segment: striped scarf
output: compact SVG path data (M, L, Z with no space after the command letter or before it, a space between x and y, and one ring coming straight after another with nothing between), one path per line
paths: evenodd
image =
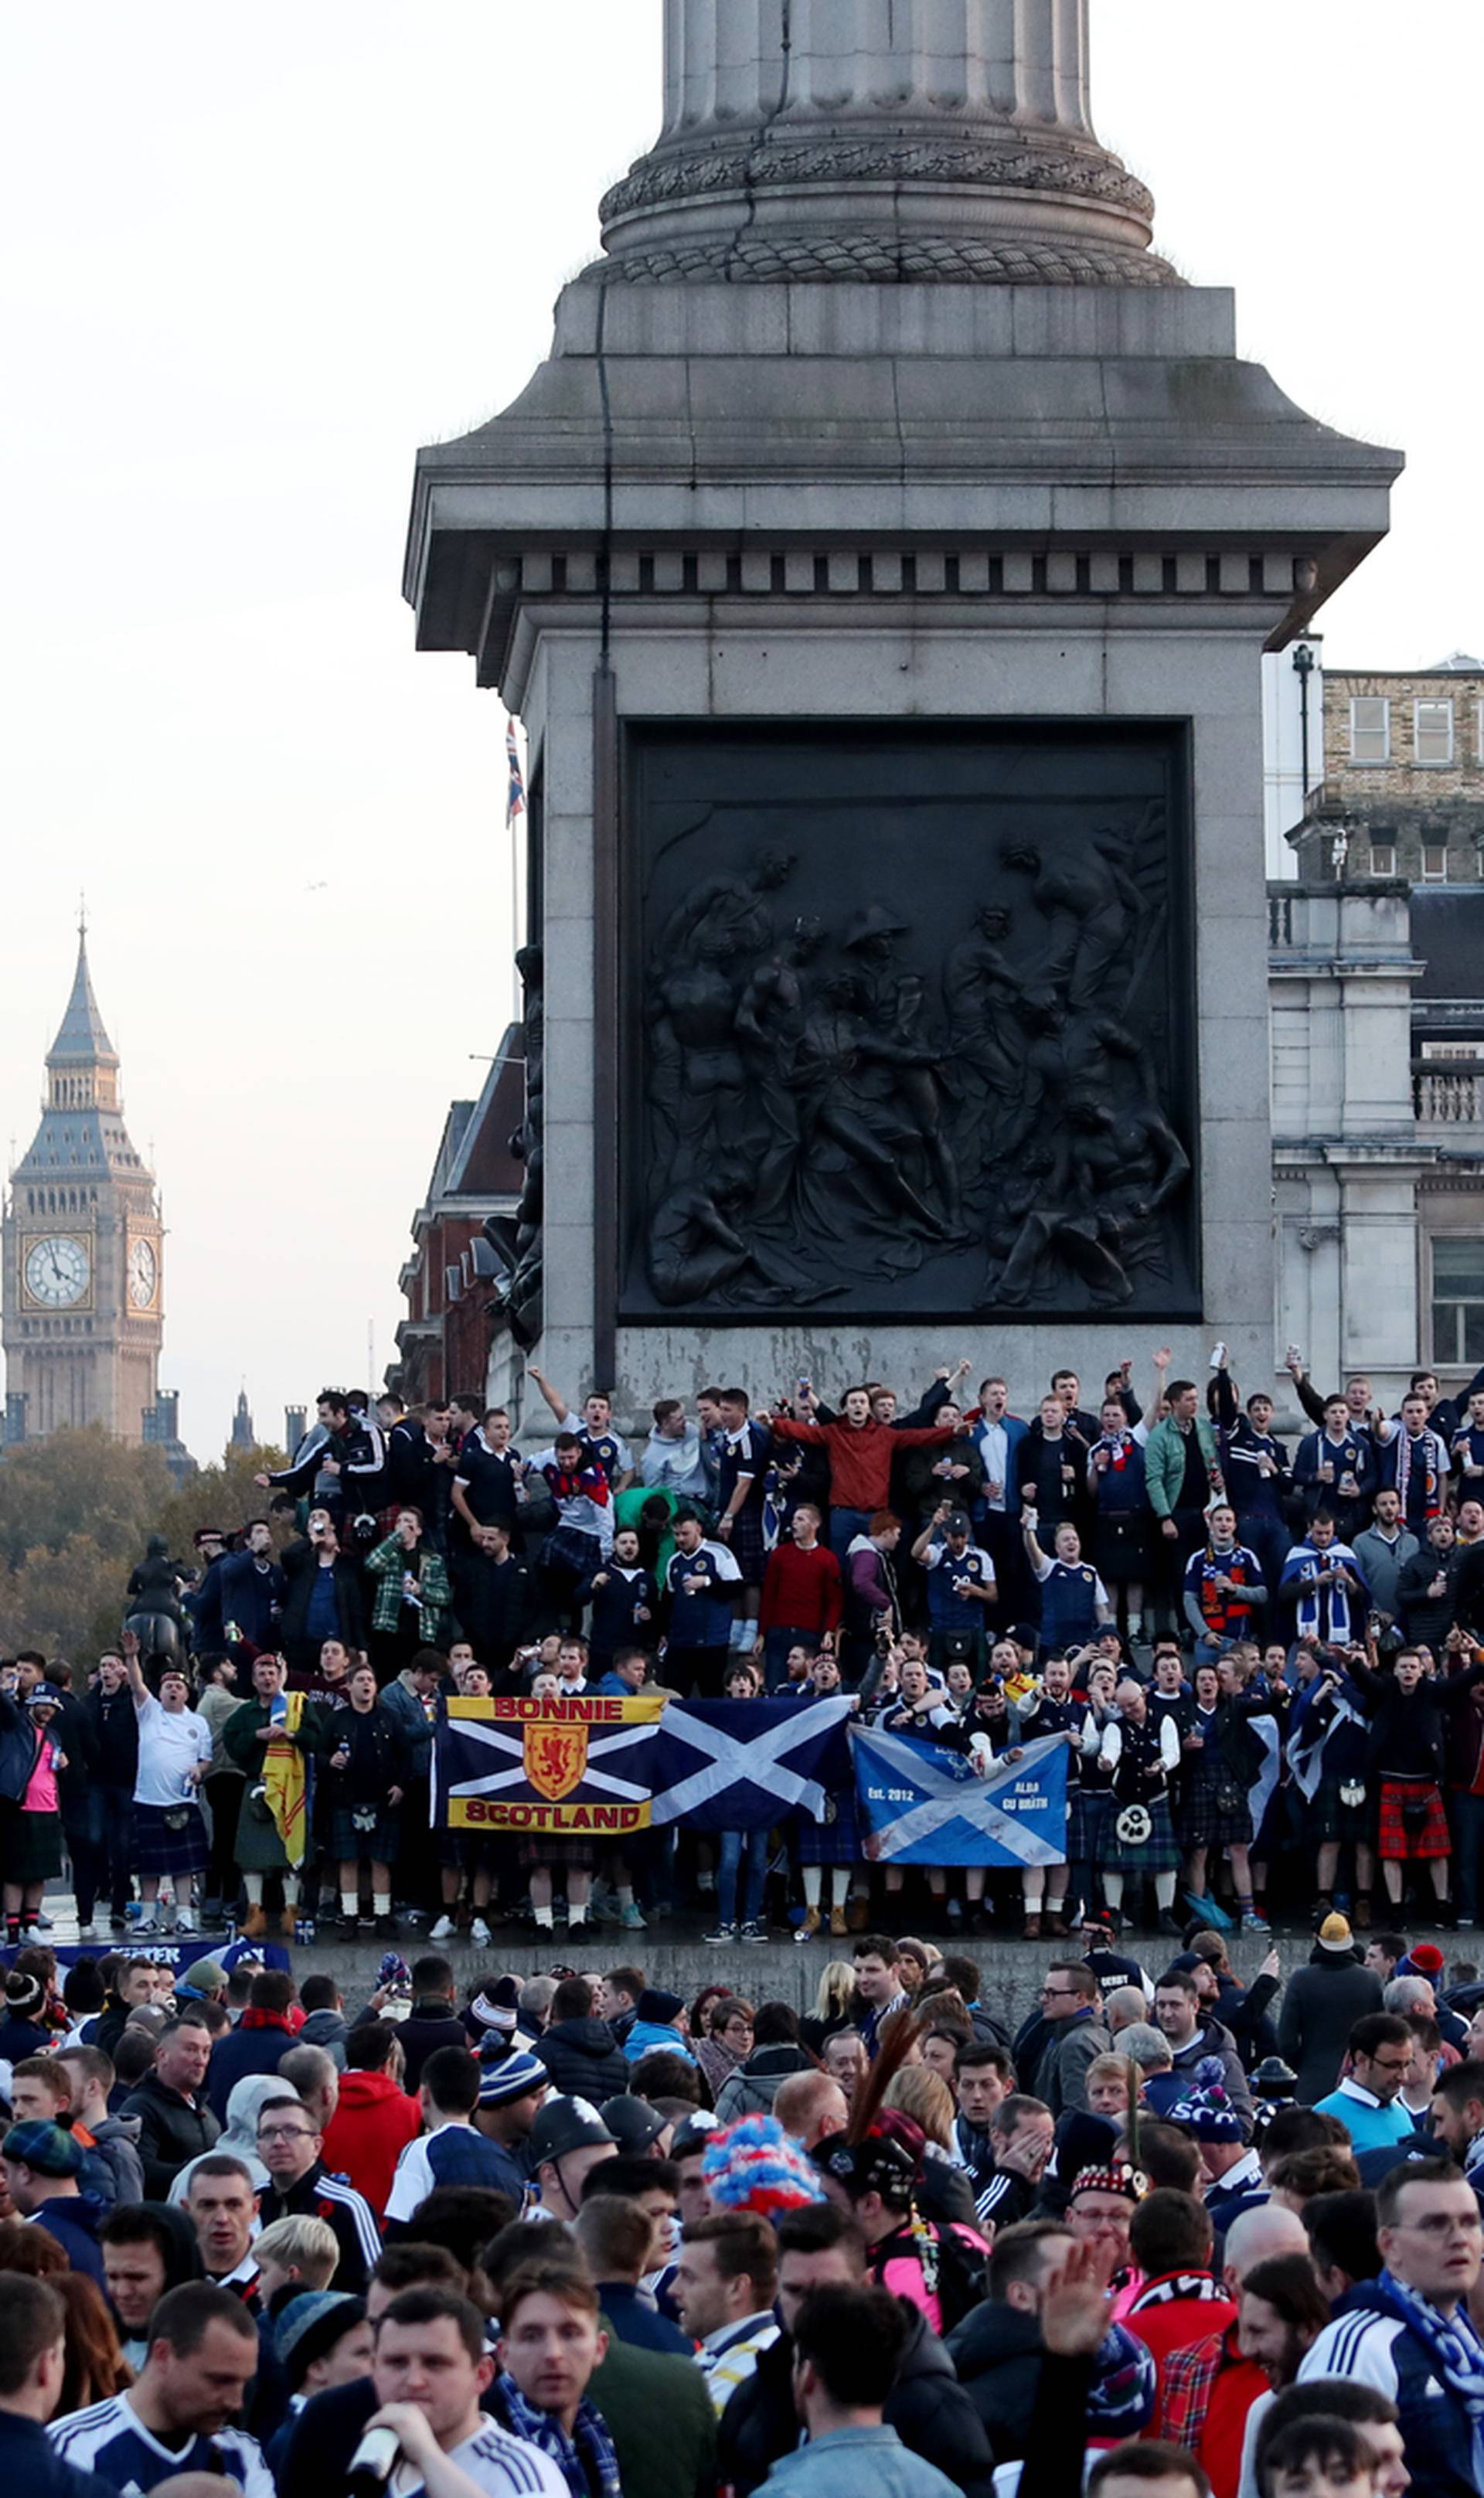
M1439 1514L1441 1506L1440 1476L1441 1443L1433 1431L1426 1427L1413 1439L1403 1425L1399 1427L1396 1473L1396 1487L1399 1496L1403 1527L1408 1521L1408 1496L1414 1466L1423 1468L1425 1486L1425 1514L1428 1521Z
M591 2401L584 2399L579 2406L570 2440L556 2418L528 2403L508 2372L498 2377L495 2388L500 2421L513 2436L527 2440L544 2452L566 2480L571 2498L623 2498L617 2455L605 2421Z
M1435 2372L1449 2395L1464 2405L1470 2423L1473 2447L1473 2472L1476 2484L1484 2471L1484 2347L1462 2302L1451 2320L1387 2269L1382 2269L1377 2286L1410 2330L1425 2347Z

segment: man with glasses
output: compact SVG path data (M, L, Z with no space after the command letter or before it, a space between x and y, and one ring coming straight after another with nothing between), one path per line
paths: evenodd
M297 2096L268 2098L258 2113L256 2152L269 2173L272 2185L261 2196L260 2215L264 2226L288 2216L320 2218L329 2224L338 2241L340 2256L329 2288L360 2296L365 2292L369 2271L382 2250L374 2219L366 2199L346 2183L327 2173L321 2155L322 2136Z
M1323 2330L1300 2365L1299 2384L1330 2378L1357 2378L1396 2402L1414 2498L1460 2498L1478 2489L1480 2419L1484 2418L1484 2348L1468 2317L1468 2302L1481 2269L1481 2217L1473 2191L1450 2161L1436 2159L1399 2166L1377 2188L1378 2243L1384 2266L1378 2280L1360 2283L1346 2295L1346 2313Z
M1050 1964L1040 1993L1040 2025L1020 2034L1015 2048L1016 2068L1034 2096L1045 2101L1054 2117L1069 2109L1086 2110L1086 2070L1096 2057L1112 2050L1112 2036L1103 2021L1097 1978L1083 1962L1061 1962ZM1035 2059L1033 2078L1026 2068L1030 2057Z
M1351 2027L1348 2043L1349 2068L1330 2095L1316 2102L1317 2112L1338 2117L1350 2133L1357 2154L1408 2140L1414 2131L1413 2121L1399 2099L1410 2062L1412 2042L1407 2024L1401 2015L1383 2012L1366 2015Z

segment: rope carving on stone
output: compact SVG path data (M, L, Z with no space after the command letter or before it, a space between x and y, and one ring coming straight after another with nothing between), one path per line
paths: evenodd
M730 189L751 190L801 184L922 183L1060 191L1110 203L1147 222L1153 219L1152 194L1117 161L1096 147L1081 152L1061 143L1038 146L1019 140L1004 147L927 141L851 140L842 137L798 146L764 144L716 148L685 156L647 157L603 197L599 213L604 226L648 208Z
M1178 286L1185 283L1168 264L1150 253L1078 243L992 243L971 238L877 233L853 236L766 236L753 229L734 238L721 238L702 243L628 250L590 265L581 274L586 282L696 283L718 278L735 282L972 283L979 284Z

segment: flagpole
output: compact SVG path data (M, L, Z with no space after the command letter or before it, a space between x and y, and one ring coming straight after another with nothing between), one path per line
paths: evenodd
M524 989L515 959L523 944L523 903L526 856L523 839L523 822L526 813L526 801L513 719L507 716L505 737L507 764L507 791L505 824L509 839L511 944L510 947L511 1021L520 1025L524 1016Z

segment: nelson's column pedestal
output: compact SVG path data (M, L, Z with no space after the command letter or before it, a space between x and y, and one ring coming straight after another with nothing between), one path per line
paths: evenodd
M628 1413L661 1392L735 1375L761 1394L805 1369L832 1388L874 1374L914 1392L938 1361L977 1347L1025 1400L1065 1359L1088 1386L1163 1336L1198 1377L1216 1330L1248 1388L1273 1374L1274 1316L1259 656L1296 632L1382 533L1399 457L1323 429L1235 352L1231 295L1183 285L1150 250L1151 201L1092 132L1083 0L667 0L662 133L603 204L603 256L562 293L552 354L509 410L418 459L405 579L423 648L467 650L531 734L531 1180L512 1255L521 1322L563 1385L611 1384Z

